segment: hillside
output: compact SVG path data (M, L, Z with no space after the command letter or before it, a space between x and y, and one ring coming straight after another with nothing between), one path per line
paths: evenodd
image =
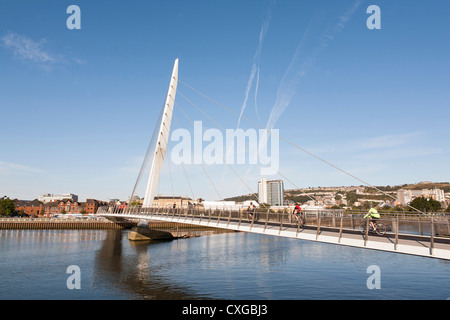
M415 190L426 189L434 189L432 188L442 189L445 193L449 193L450 191L450 183L446 182L422 182L415 184L410 184L402 187L405 189Z
M392 196L390 197L372 188L365 186L352 186L330 187L305 188L299 189L285 189L285 199L303 203L311 199L308 195L313 196L329 196L338 194L345 195L348 199L352 203L361 199L382 200L388 201L393 199L391 198L396 196L396 192L401 189L419 190L422 189L432 189L434 188L441 189L446 193L450 193L450 182L436 182L426 181L413 184L407 184L392 186L375 186L380 190ZM251 194L230 197L223 200L227 201L232 201L241 202L247 200L255 200L257 193Z

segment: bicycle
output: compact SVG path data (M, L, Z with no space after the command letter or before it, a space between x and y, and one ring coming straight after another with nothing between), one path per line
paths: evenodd
M291 226L295 227L299 227L298 226L303 228L303 227L305 223L305 219L303 215L304 214L298 214L292 213L291 224Z
M255 212L255 210L253 209L248 209L247 212L247 216L248 222L252 222L254 218Z
M378 234L378 235L382 236L386 234L386 226L382 223L376 220L374 220L372 221L375 226L376 229L374 231L369 219L369 224L368 222L369 228L369 232ZM366 229L367 221L363 220L360 225L360 228L359 228L362 234L366 234Z

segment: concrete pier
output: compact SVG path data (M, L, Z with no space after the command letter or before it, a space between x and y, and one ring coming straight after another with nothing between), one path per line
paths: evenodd
M165 231L150 229L149 226L149 221L145 219L140 219L136 227L132 227L132 228L129 234L129 241L138 241L159 240L170 240L174 239L172 233Z
M132 241L138 241L159 240L170 240L174 239L172 233L163 231L155 230L153 230L147 227L136 226L131 228L131 230L129 234L129 240Z

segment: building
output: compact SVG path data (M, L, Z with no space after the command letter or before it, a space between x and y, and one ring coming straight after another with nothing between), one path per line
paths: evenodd
M175 196L155 196L154 199L153 206L172 207L175 205L176 208L184 207L184 208L188 207L193 206L194 202L191 198L187 197Z
M78 201L78 195L70 194L72 193L68 193L66 194L59 195L49 194L45 194L39 197L39 201L43 202L44 203L55 202L62 200L67 200Z
M99 207L108 205L108 202L101 201L94 199L87 199L85 205L85 212L88 214L96 214Z
M45 209L44 204L39 201L36 199L31 201L25 200L21 200L15 199L14 202L16 212L19 213L25 214L29 216L38 216L43 214Z
M272 206L280 206L284 205L284 184L282 180L268 180L264 178L258 182L258 201L261 205L261 203L266 203Z
M45 216L50 217L52 217L60 213L58 210L59 210L59 203L57 202L50 202L46 204L45 205Z
M397 200L403 205L408 204L413 200L418 197L424 196L424 197L428 198L432 198L437 201L440 202L444 202L445 200L445 195L443 190L439 189L429 189L413 190L409 190L401 189L397 191Z
M58 209L59 213L79 214L83 211L84 207L82 204L77 201L75 201L68 199L70 200L61 200L58 204Z
M206 201L202 201L199 207L207 210L211 209L212 210L220 209L221 210L230 210L243 211L248 209L252 203L255 207L259 207L259 205L256 201L248 200L242 202L228 201L210 201L204 200Z
M24 214L30 216L54 216L58 214L64 213L77 214L96 214L99 207L109 204L106 202L94 199L89 199L85 202L81 202L75 201L71 199L67 199L58 201L54 201L43 203L37 199L29 201L30 200L21 200L15 199L14 204L16 212L20 214Z

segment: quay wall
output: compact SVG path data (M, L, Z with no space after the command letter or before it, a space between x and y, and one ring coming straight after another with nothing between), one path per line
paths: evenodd
M136 225L136 223L130 221L114 223L105 219L97 220L64 219L29 219L25 218L19 219L13 219L0 219L0 230L23 229L42 229L46 230L57 229L66 229L70 230L81 229L89 229L93 230L100 229L121 229L130 228Z
M130 229L137 226L137 221L128 220L115 222L105 219L84 220L80 219L34 218L0 218L0 230L73 230L91 230L114 229ZM149 221L148 225L150 229L170 232L176 238L186 238L221 233L227 233L231 232L230 230L213 228L213 227L198 226L186 224L171 222Z

